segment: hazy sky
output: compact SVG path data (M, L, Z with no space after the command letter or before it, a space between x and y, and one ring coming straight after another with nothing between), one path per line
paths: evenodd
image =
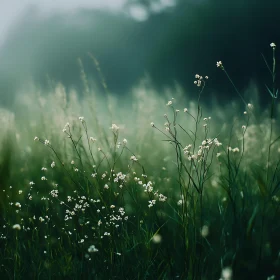
M175 5L176 0L156 0L150 1L150 9L148 10L142 5L136 4L136 1L132 6L133 1L123 0L0 0L0 45L4 40L9 29L31 6L35 6L42 17L45 16L49 16L55 13L72 13L76 10L81 8L88 9L99 9L119 13L124 12L124 8L128 2L131 6L125 12L130 15L136 20L146 20L151 12L159 12L167 8ZM207 0L195 0L201 3ZM192 0L187 0L191 2Z
M80 81L80 69L77 63L78 58L82 59L86 71L90 77L96 77L96 70L88 56L88 52L93 53L99 61L109 87L115 93L126 93L148 72L155 86L170 86L176 81L189 91L193 91L193 80L196 73L210 76L209 87L217 88L222 92L227 91L228 95L220 94L219 99L236 96L222 72L217 70L216 61L222 60L240 90L247 87L252 77L259 81L261 87L265 90L264 84L269 83L271 79L261 56L262 51L271 64L271 41L280 46L279 36L280 20L279 14L280 4L273 0L260 1L248 0L227 1L223 0L57 0L0 0L0 103L6 104L30 77L39 86L45 86L47 76L58 82L62 82L66 87L76 86ZM276 59L278 65L279 55Z
M23 15L26 10L32 5L37 7L42 15L48 15L51 13L66 12L70 12L78 8L94 8L109 9L113 11L120 11L127 0L62 0L1 0L0 3L0 42L3 42L5 36L8 31L9 27L18 19Z

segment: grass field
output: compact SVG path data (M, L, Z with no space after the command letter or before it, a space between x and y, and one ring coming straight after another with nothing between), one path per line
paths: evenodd
M183 89L177 86L160 93L156 92L148 80L144 80L125 99L108 94L105 81L104 91L99 93L91 85L83 71L84 92L66 91L62 84L50 83L50 92L43 92L34 86L17 96L13 112L4 108L0 110L1 144L0 165L0 279L224 279L280 279L280 193L280 146L279 111L275 75L276 71L275 58L276 46L271 45L273 54L273 68L264 60L273 79L266 82L269 91L261 94L271 94L271 106L265 109L257 102L257 92L253 87L245 98L238 90L222 62L217 63L222 78L227 78L237 94L237 101L222 107L209 101L206 84L211 77L195 75L194 88L197 92L197 100L188 100Z

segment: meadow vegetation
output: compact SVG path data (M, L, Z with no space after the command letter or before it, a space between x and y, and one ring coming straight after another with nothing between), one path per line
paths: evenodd
M30 85L27 91L18 94L13 112L3 108L0 112L1 143L0 164L0 279L224 279L277 279L280 275L280 249L279 245L280 221L280 145L279 112L275 76L275 58L276 46L271 44L273 55L272 69L264 58L273 81L265 81L268 92L261 92L271 96L271 107L264 110L257 101L258 90L252 86L245 96L239 92L222 62L216 63L222 78L228 78L237 94L237 100L222 107L210 102L207 84L211 77L195 75L194 88L197 92L197 100L188 100L187 95L178 85L159 93L154 90L148 79L144 79L127 97L118 97L108 93L106 85L103 79L104 91L99 94L82 69L81 74L84 85L84 92L66 91L62 84L51 82L48 93Z

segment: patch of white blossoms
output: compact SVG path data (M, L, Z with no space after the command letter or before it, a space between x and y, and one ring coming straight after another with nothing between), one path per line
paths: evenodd
M88 248L88 252L90 253L94 253L99 251L98 250L95 246L96 245L92 245Z
M117 133L119 130L120 129L119 126L115 125L117 124L111 124L113 125L109 128L115 133Z
M207 139L203 140L201 145L200 145L198 150L196 153L192 153L191 150L192 145L190 144L186 146L183 150L189 161L193 160L197 160L198 162L207 160L206 159L210 149L216 147L218 147L222 145L223 144L219 142L217 138L213 138L215 139Z

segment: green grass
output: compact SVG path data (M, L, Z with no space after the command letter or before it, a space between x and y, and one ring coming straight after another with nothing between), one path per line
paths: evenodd
M223 107L207 105L207 78L197 75L196 79L197 101L187 100L182 89L178 86L160 94L154 91L149 81L145 80L133 90L131 98L116 98L109 94L103 78L104 94L97 94L82 69L81 76L86 88L81 99L74 90L67 93L62 85L51 83L51 91L44 93L34 87L19 96L16 102L14 113L2 109L0 172L0 271L2 279L222 279L274 279L269 277L275 274L275 279L280 276L279 237L280 230L279 163L279 135L278 120L279 108L276 103L275 58L272 71L265 60L272 75L271 98L271 107L262 111L256 101L257 92L253 91L250 97L245 97L240 93L223 65L218 66L224 71L241 101Z

